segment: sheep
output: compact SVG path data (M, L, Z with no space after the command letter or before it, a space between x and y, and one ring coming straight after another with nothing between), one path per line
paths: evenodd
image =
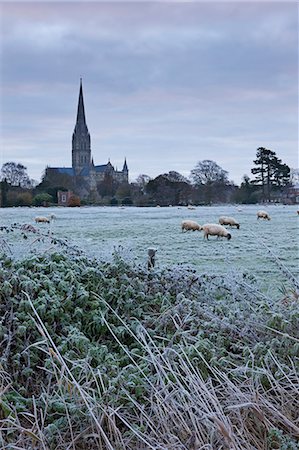
M36 223L50 223L50 218L41 216L37 216L39 217L35 217L35 219L34 219Z
M269 212L267 212L263 210L259 210L257 213L257 219L260 219L261 218L265 220L271 220L271 218L268 213Z
M219 224L222 225L228 225L232 227L232 226L236 226L237 230L238 229L240 228L240 224L232 217L222 216L219 219Z
M196 222L192 220L184 220L183 222L182 220L181 227L183 233L184 229L186 231L201 231L202 227Z
M231 239L231 235L226 228L221 225L215 224L206 224L202 226L202 230L204 231L204 239L206 238L208 241L208 237L209 235L213 236L217 236L217 238L221 237L225 237L229 240Z

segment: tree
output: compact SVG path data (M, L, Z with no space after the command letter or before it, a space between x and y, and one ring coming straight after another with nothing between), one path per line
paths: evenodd
M193 170L191 170L191 179L195 185L206 185L215 183L219 183L228 184L228 172L222 169L215 161L209 160L204 160L198 162Z
M256 192L257 188L257 187L252 184L248 175L244 175L241 184L239 188L236 192L234 200L238 203L247 204L257 203L258 201L258 192Z
M291 168L290 171L290 184L293 186L297 184L299 184L299 169Z
M28 192L24 192L26 191L19 193L16 198L16 206L31 206L32 204L32 191Z
M103 197L112 197L114 196L118 186L118 184L114 179L112 175L108 172L106 172L103 180L97 184L97 190L99 194Z
M0 202L0 206L5 207L7 206L7 195L9 190L9 186L6 180L4 180L0 182L0 196L1 194Z
M272 184L279 188L287 186L290 182L290 168L288 165L279 163L276 167L274 167L273 179L273 183Z
M265 200L270 201L272 191L276 188L280 189L285 186L289 183L290 175L290 168L286 164L282 164L281 160L277 157L275 152L269 149L260 146L257 150L256 158L253 162L257 166L251 169L251 171L256 177L252 182L254 184L261 187L262 193L262 200L265 201Z
M231 197L231 192L233 185L229 183L228 176L228 172L223 169L215 162L211 160L204 160L198 162L195 167L191 172L190 176L197 189L197 197L202 198L203 202L209 204L214 201L228 202L228 197Z
M140 188L143 193L146 186L151 179L151 177L145 174L141 174L137 177L136 181L136 185L140 187Z
M163 174L158 176L154 179L149 182L146 187L146 191L150 197L150 203L152 203L166 206L170 204L173 205L188 204L190 200L192 187L187 181L178 181L184 179L181 175L176 172L169 172L168 174ZM175 176L172 175L175 173Z
M31 188L32 184L30 179L27 173L27 168L20 163L10 162L6 162L8 163L4 163L1 169L1 179L2 181L6 180L10 185L15 186L19 186L25 188Z
M74 190L74 182L73 177L65 173L59 173L57 169L47 167L44 173L42 178L42 182L37 186L37 191L47 192L53 195L53 190L57 189L61 190L63 189L70 190Z
M123 183L118 186L116 191L115 193L115 197L121 201L125 198L127 197L131 197L131 186L127 183Z
M164 178L165 176L169 181L176 182L180 182L189 183L188 179L181 174L175 171L169 171L168 173L164 174Z

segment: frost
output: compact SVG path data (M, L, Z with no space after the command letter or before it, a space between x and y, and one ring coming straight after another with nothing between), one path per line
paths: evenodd
M66 240L62 233L68 222L73 228L85 219L87 232L97 214L102 214L103 224L113 211L103 213L89 207L75 213L64 210L60 213L66 219L61 229L41 230L32 234L27 229L28 239L23 240L21 227L12 224L8 233L3 228L11 254L6 253L1 257L0 284L2 416L1 445L28 448L107 448L103 433L114 448L134 449L157 448L189 449L206 447L244 450L272 448L294 449L297 434L299 331L298 291L292 266L293 248L279 239L277 229L251 221L249 208L244 217L244 233L234 232L237 247L231 247L231 242L212 240L208 244L192 235L172 234L168 242L162 224L160 233L166 244L159 248L159 264L148 272L146 261L137 243L148 238L137 229L135 247L129 252L130 242L114 248L107 259L103 247L84 251ZM157 218L158 212L151 211L137 212L132 208L124 222L134 219L150 227L149 220L152 214ZM286 210L278 208L277 212L271 211L272 221L284 218L292 242L293 218L286 217ZM177 222L182 211L173 212L163 211L169 227ZM220 209L198 209L199 214L216 215ZM249 247L257 260L247 267ZM16 255L14 248L21 248L20 239L27 251ZM275 261L280 250L286 261ZM263 245L272 243L271 255ZM266 280L272 280L271 288L264 285ZM70 221L71 214L78 214L79 218ZM254 240L252 226L257 226ZM117 232L117 224L113 224L113 232ZM156 228L155 239L160 240ZM81 234L81 245L86 242Z

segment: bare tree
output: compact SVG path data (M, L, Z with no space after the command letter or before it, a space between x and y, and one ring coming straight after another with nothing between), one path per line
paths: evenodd
M221 168L215 161L209 160L204 160L198 162L193 170L191 170L191 178L194 184L199 186L202 185L206 185L216 183L221 183L228 184L228 172Z
M196 187L199 197L202 197L204 202L209 204L216 201L227 201L227 194L229 194L230 188L230 183L228 179L228 172L221 168L215 161L209 160L204 160L198 162L195 167L191 172L191 176L190 177Z
M19 186L25 188L32 188L32 183L27 173L27 168L20 163L10 162L6 162L8 163L4 163L1 169L1 179L2 181L6 180L10 185L15 186Z
M146 186L151 179L151 177L145 174L141 174L137 177L136 181L136 185L140 188L141 192L144 192Z

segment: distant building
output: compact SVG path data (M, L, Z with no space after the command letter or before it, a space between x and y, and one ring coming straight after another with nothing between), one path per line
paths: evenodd
M76 124L72 137L72 167L59 167L55 168L49 167L46 168L46 176L55 174L68 175L72 177L75 191L83 198L97 191L98 184L108 178L118 183L128 183L128 177L129 173L126 158L124 161L123 167L121 171L115 170L109 160L107 164L99 165L94 165L94 161L91 155L91 139L86 122L83 95L82 80L81 78L80 85Z
M292 186L288 189L288 198L290 199L291 203L299 204L299 183Z
M58 190L57 193L58 206L68 206L70 201L70 199L73 195L73 192L69 190L67 191Z

